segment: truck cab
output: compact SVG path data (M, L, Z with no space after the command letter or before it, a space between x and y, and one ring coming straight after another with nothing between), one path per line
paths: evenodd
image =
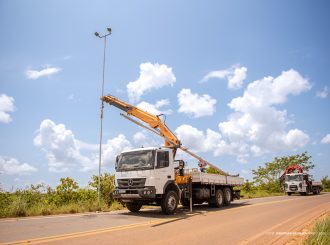
M176 203L172 204L177 206L180 193L179 189L175 183L175 178L174 165L172 149L166 148L148 147L150 148L140 148L123 152L117 156L116 162L115 185L114 198L125 203L129 210L134 212L135 210L140 209L143 204L150 204L155 202L159 204L168 190L173 190L175 193L174 198Z

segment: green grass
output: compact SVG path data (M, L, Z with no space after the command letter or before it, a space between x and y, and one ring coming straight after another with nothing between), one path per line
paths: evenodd
M258 190L252 191L246 192L248 191L241 190L241 198L244 199L258 198L263 197L280 196L286 195L282 192L271 192L264 190Z
M307 245L323 245L330 244L330 212L324 219L320 220L316 223L312 232L314 232L305 240L304 244Z
M86 212L119 210L125 208L119 202L115 201L111 198L101 197L101 203L99 208L97 197L97 191L88 189L79 189L74 192L61 194L54 191L44 193L31 188L23 190L18 190L12 193L0 191L0 218L13 217L18 217L61 214L78 213Z
M68 214L88 212L94 212L99 210L97 200L92 202L71 202L66 204L60 205L49 204L41 203L37 203L33 205L28 205L24 199L20 198L16 198L9 206L0 208L0 218L13 217L40 216L45 215ZM120 210L124 208L123 205L116 201L112 202L110 206L102 201L101 204L101 211L107 211Z

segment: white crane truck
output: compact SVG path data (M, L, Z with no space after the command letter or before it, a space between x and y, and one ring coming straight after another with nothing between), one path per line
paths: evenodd
M120 109L127 113L124 117L137 124L159 135L165 139L165 147L158 147L140 148L122 152L117 156L116 163L115 184L114 199L122 201L131 212L138 212L143 205L160 205L164 214L172 214L175 212L180 200L182 205L192 207L192 204L200 204L204 202L208 202L210 206L219 207L223 205L229 205L235 198L240 199L240 194L239 190L234 190L233 187L244 185L244 179L234 175L230 175L195 154L182 146L179 140L160 119L159 116L154 115L122 101L112 96L108 95L101 98L103 101ZM180 149L197 159L201 164L201 172L196 168L191 170L185 169L185 162L182 160L175 160L176 150ZM217 170L221 174L215 174L205 173L203 168L206 164ZM132 116L145 123L134 120Z
M322 183L320 182L312 181L310 175L304 172L302 167L298 165L294 165L287 167L287 168L284 173L281 177L283 184L284 191L290 196L294 193L300 193L300 195L306 195L310 193L312 193L315 195L320 193L322 189Z

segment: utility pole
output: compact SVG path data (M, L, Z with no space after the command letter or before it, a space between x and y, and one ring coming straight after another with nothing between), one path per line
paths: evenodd
M100 135L99 154L99 160L98 179L98 206L99 210L101 209L100 198L100 183L101 173L102 153L102 147L103 127L103 115L104 103L102 99L101 99L100 118ZM104 89L105 75L105 71L106 51L106 46L107 36L111 35L112 30L110 29L112 28L107 28L108 33L101 36L98 32L95 32L94 34L95 36L101 38L99 39L104 39L104 43L103 62L103 67L102 84L101 97L105 96L104 95Z

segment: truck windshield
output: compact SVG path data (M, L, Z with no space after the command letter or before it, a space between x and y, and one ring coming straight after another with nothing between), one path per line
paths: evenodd
M143 150L145 151L140 151L128 152L120 154L117 165L117 171L127 171L138 170L153 169L154 167L155 155L155 151L149 151Z
M287 175L286 177L286 181L302 181L302 175Z

